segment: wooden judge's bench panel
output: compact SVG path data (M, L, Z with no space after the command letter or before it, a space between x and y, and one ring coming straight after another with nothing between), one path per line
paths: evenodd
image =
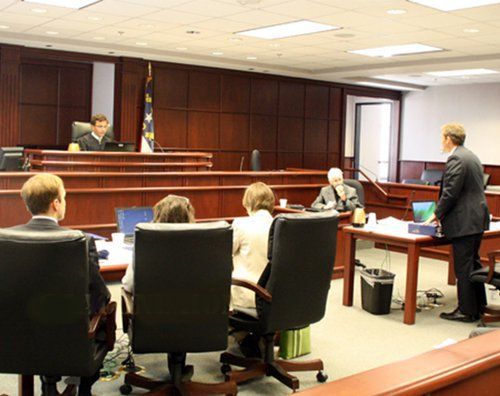
M152 206L168 194L176 194L188 197L196 209L196 219L229 218L246 215L242 205L242 199L245 188L253 182L261 181L271 186L277 199L287 198L289 203L301 203L309 206L317 195L319 190L324 184L326 172L201 172L167 172L147 173L131 172L127 173L111 172L56 172L64 181L67 193L67 213L62 225L100 234L108 235L116 230L114 208L136 206ZM35 173L32 172L0 173L0 227L6 227L26 222L30 217L25 208L20 196L20 190L24 182Z
M29 163L32 170L57 172L64 171L87 172L158 172L181 171L195 171L210 170L212 166L212 154L207 152L177 152L155 153L120 152L94 152L90 151L80 152L75 152L55 150L27 150L24 154Z

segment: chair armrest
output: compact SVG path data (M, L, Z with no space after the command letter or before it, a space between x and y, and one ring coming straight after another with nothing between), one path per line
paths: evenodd
M232 278L232 285L234 286L238 286L246 288L252 291L258 295L260 297L267 302L271 302L272 300L272 295L265 289L259 285L253 282L246 280L234 278Z
M121 292L122 315L122 319L123 329L124 333L128 333L128 329L133 315L133 294L127 291L122 287Z
M496 250L489 252L487 255L489 260L488 264L489 266L489 270L487 278L486 283L491 283L492 280L494 276L495 266L497 256L498 257L500 257L500 250Z
M103 322L105 326L106 340L107 349L110 351L114 348L114 345L116 337L116 302L110 302L104 307L95 315L91 319L89 324L88 335L88 339L95 339L96 334L100 327Z

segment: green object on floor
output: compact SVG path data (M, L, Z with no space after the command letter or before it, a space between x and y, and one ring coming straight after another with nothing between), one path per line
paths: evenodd
M311 353L311 349L310 326L300 329L290 330L286 330L281 332L280 343L279 356L284 359L289 359L304 355Z

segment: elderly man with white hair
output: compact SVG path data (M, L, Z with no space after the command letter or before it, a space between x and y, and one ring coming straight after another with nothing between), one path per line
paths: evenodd
M328 178L330 185L322 188L320 193L311 206L318 209L334 209L340 212L345 211L352 211L356 208L361 208L362 206L359 200L355 189L344 184L342 169L336 168L331 168L328 173Z

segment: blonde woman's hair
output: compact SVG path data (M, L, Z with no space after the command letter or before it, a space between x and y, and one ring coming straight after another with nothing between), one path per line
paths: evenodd
M254 212L263 209L268 211L272 213L275 203L275 197L273 192L269 186L262 182L256 182L247 187L244 194L242 202L243 205L248 212Z
M456 145L459 146L463 145L466 137L465 129L464 129L463 125L462 125L458 123L449 123L449 124L442 125L441 130L445 137L446 136L450 137L451 141Z
M155 204L154 209L153 207L154 215L153 222L160 223L195 223L195 210L188 198L170 194Z
M45 213L49 210L51 203L56 199L62 199L61 194L64 190L64 185L62 179L54 174L46 173L40 173L27 180L22 187L21 192L21 196L29 212L33 215L37 215Z

